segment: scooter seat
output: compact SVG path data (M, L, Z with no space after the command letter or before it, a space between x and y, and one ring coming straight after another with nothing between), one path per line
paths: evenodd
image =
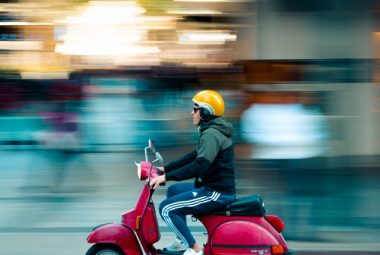
M212 215L216 215L237 216L254 216L261 217L265 216L266 212L266 209L262 200L259 195L252 195L250 196L237 198L230 204L221 209L219 209L210 213Z

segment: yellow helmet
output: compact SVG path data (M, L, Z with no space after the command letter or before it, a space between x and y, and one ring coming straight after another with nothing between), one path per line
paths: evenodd
M211 90L203 90L195 95L192 100L193 100L193 102L199 105L199 107L203 108L209 111L211 115L218 116L223 116L224 112L224 101L222 97L218 92Z

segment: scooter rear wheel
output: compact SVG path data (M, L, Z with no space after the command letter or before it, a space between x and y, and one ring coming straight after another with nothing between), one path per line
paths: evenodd
M125 255L123 251L117 246L112 244L94 244L86 253L86 255Z

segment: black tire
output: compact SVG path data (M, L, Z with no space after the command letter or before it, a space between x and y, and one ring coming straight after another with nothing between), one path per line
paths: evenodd
M111 244L94 244L86 253L86 255L125 255L125 254L117 245Z

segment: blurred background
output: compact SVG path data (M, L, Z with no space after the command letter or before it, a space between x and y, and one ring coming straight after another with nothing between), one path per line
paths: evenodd
M0 231L4 237L14 233L11 243L3 240L2 246L9 249L9 254L22 254L13 249L18 237L26 233L82 233L78 242L86 243L85 237L92 227L105 222L118 221L121 213L133 207L141 186L136 177L134 162L144 159L143 150L149 137L153 139L167 163L194 148L198 134L191 121L192 97L199 90L210 89L219 91L226 100L226 119L234 123L234 134L238 196L258 193L262 196L270 214L278 214L286 223L284 237L290 241L360 243L376 242L380 232L379 200L380 190L380 0L137 0L93 0L2 0L0 4ZM164 198L166 186L157 191L155 198L158 203ZM163 233L168 232L165 224L160 221ZM193 231L199 229L197 223L192 223Z

